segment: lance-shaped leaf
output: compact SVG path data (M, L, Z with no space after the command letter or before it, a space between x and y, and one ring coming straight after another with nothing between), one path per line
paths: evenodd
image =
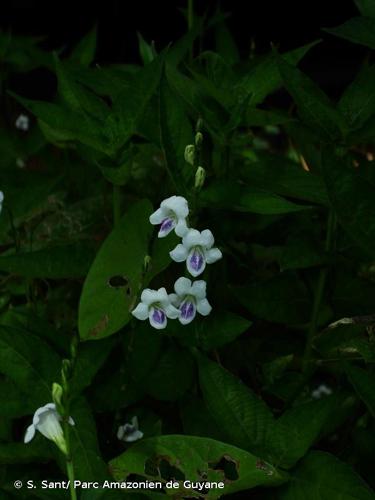
M352 365L346 365L346 372L350 381L358 395L366 405L371 414L375 419L375 375L372 373L356 366Z
M358 44L366 46L374 50L375 48L375 18L358 16L349 20L337 27L323 30L331 34L345 39Z

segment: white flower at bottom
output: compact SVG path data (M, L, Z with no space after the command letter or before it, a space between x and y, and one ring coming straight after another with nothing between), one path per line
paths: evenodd
M174 228L176 233L176 234L181 237L188 231L186 219L189 213L188 204L187 200L183 197L174 195L162 201L159 208L149 218L151 224L156 225L160 225L158 236L159 238L167 236Z
M319 399L323 396L327 396L331 395L333 391L332 390L330 387L325 384L321 384L321 385L316 388L316 389L312 391L311 395L313 399Z
M25 131L29 130L30 122L30 120L28 116L24 114L20 114L17 118L15 123L15 127L20 130Z
M135 415L130 422L132 423L126 423L122 426L119 426L117 433L117 438L122 441L129 442L134 442L142 438L144 434L139 429L138 423L138 419Z
M162 329L166 327L167 323L167 318L174 319L179 316L179 310L174 307L171 303L165 288L164 287L157 290L147 289L143 290L141 297L141 301L132 312L133 316L140 320L145 320L148 318L151 325L152 326L157 329Z
M178 244L170 253L172 259L177 262L182 262L186 260L187 269L191 275L195 277L201 274L204 270L207 264L213 263L222 258L222 252L217 248L212 248L214 243L214 238L212 232L207 229L200 232L195 229L189 229L185 236L183 237L182 244Z
M175 283L174 287L176 294L170 294L171 303L180 309L179 321L184 325L190 323L195 317L197 310L202 316L207 316L211 311L213 309L206 298L206 283L204 280L200 280L193 282L189 279L181 276Z
M54 442L65 455L67 452L66 443L61 423L62 419L61 415L57 412L56 407L54 403L49 403L35 411L33 418L33 422L27 429L25 434L24 441L26 443L30 442L33 438L37 430L48 439ZM70 425L75 425L71 416L68 421Z

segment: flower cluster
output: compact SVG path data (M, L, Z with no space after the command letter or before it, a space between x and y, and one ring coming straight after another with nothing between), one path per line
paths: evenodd
M176 262L186 262L187 270L194 278L202 274L207 264L212 264L222 257L221 251L214 247L214 238L212 232L208 229L200 231L188 227L187 220L189 209L187 200L180 196L172 196L162 202L160 206L150 217L151 224L160 226L158 235L159 239L166 236L173 230L183 240L170 253L170 257ZM174 293L168 294L164 287L158 290L144 289L141 295L141 301L131 313L139 320L149 319L150 325L157 329L164 329L167 324L167 319L178 319L183 326L189 323L195 318L197 312L204 316L208 315L212 309L206 297L206 282L202 280L193 281L184 277L179 277L174 285Z

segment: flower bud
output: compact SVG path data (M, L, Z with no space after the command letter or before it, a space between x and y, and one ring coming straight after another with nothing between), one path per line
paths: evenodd
M149 269L151 261L151 256L147 255L144 258L143 267L145 274Z
M198 148L199 147L202 145L203 139L203 134L201 132L197 132L195 136L195 144Z
M195 146L192 144L190 144L186 146L184 154L185 161L191 165L194 165L195 157Z
M203 186L205 181L206 173L205 169L203 167L199 166L196 171L195 178L195 189L200 190Z
M57 411L61 414L63 413L63 405L62 401L63 395L63 389L60 384L56 383L53 383L52 388L52 397L53 401L56 406Z
M203 127L203 122L202 118L200 118L197 120L196 127L196 132L201 132L201 131Z

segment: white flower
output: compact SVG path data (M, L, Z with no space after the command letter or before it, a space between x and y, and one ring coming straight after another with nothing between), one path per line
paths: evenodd
M3 201L4 199L4 195L2 191L0 191L0 213L1 213Z
M160 225L160 229L158 235L159 238L164 237L170 233L174 228L177 235L181 237L185 235L188 229L187 227L186 218L189 212L187 200L180 196L172 196L161 202L160 206L149 218L151 224L156 225Z
M131 421L131 423L126 423L122 426L119 426L117 434L117 438L122 441L129 442L134 442L142 438L144 434L139 429L137 416L134 416Z
M172 259L177 262L182 262L186 260L187 268L191 275L195 277L201 274L204 270L207 264L212 264L222 257L221 251L217 248L212 248L214 242L214 238L211 231L207 229L200 232L195 229L189 229L185 236L183 237L182 244L178 244L170 253Z
M170 302L170 299L164 287L158 290L144 289L141 295L141 301L131 313L139 320L144 320L149 319L151 326L157 329L162 329L166 327L167 323L167 318L174 319L179 316L179 310L174 307Z
M189 279L181 276L175 283L174 288L176 294L170 294L171 303L180 309L179 321L184 325L190 323L195 317L197 310L201 315L206 316L213 310L206 297L206 283L204 280L200 280L193 282Z
M332 394L332 389L325 384L322 384L314 390L312 391L311 395L313 399L320 399L323 395L328 396Z
M28 116L24 114L20 114L16 120L15 125L16 128L20 130L25 131L29 130L29 123L30 121Z
M56 407L54 403L49 403L35 411L33 418L33 422L27 429L25 434L24 441L26 443L30 442L33 438L37 430L48 439L53 441L65 455L67 453L66 444L63 431L61 424L62 419L61 415L57 412ZM75 425L71 416L68 421L71 426Z

